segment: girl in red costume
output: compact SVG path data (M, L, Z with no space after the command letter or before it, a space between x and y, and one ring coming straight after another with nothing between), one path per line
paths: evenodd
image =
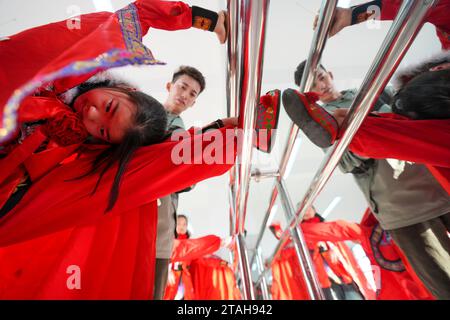
M187 226L187 217L183 215L178 215L177 219L176 238L171 259L171 269L169 273L169 278L164 297L165 300L174 300L176 297L181 285L184 300L229 300L240 299L240 295L233 272L225 261L215 256L209 256L221 248L222 241L219 237L212 235L194 239L190 239L190 235Z
M305 239L310 250L312 259L317 273L320 284L327 300L348 299L361 299L360 291L365 299L373 299L374 295L363 273L360 269L349 248L344 242L336 241L325 236L312 238L305 234ZM282 300L290 299L299 300L309 300L306 283L300 271L300 267L294 246L285 246L282 250L278 259L274 260L272 267L273 282L272 285L272 295L273 299ZM312 206L307 212L301 224L301 230L323 224L323 218L319 215L315 213L315 210ZM277 238L281 235L281 228L277 225L272 225L271 228Z
M317 224L305 224L301 226L306 239L318 241L322 239L327 239L331 241L344 241L349 240L359 242L370 259L372 266L379 266L379 272L374 272L375 278L379 277L380 288L378 288L376 300L415 300L434 299L431 295L425 288L417 277L400 250L394 243L387 232L382 229L377 221L368 209L359 224L342 221L325 222Z
M224 173L232 166L224 160L222 164L206 165L201 160L202 154L193 154L190 163L175 165L172 159L172 151L177 142L167 142L139 148L137 146L159 141L140 140L136 142L122 162L110 161L118 151L124 150L123 141L127 141L130 128L134 128L131 116L138 107L129 90L103 90L100 96L87 97L74 107L82 117L78 118L66 107L60 108L60 94L83 83L99 71L129 64L160 64L142 43L142 36L152 27L173 30L197 26L214 31L214 15L179 2L172 2L143 0L131 4L115 13L98 13L83 15L80 29L68 30L65 21L51 24L22 32L0 43L0 81L4 84L0 96L2 115L1 139L3 143L0 178L2 206L21 183L26 172L32 184L0 220L0 298L8 299L150 299L153 291L156 220L156 199L210 177ZM117 101L121 102L124 130L112 131L120 128L90 127L88 121L93 113L104 115L118 110ZM24 139L20 145L10 144L18 132L15 126L17 118L20 122L42 120L47 124ZM81 144L88 134L117 144L114 148L104 144ZM187 144L201 145L203 149L210 144L202 136L191 131ZM223 154L235 151L233 146L224 144ZM92 172L93 164L101 167L100 172ZM221 129L225 140L231 132ZM97 88L84 94L99 93ZM97 100L100 108L89 107L91 102L98 107ZM65 140L68 132L71 139Z

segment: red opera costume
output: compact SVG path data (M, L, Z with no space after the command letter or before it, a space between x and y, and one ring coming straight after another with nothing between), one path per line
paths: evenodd
M447 191L450 195L450 120L446 119L438 120L410 120L405 117L399 115L387 113L382 113L377 116L368 116L356 133L349 147L351 151L359 155L374 158L392 158L426 164L435 177Z
M176 239L171 259L172 267L170 271L174 279L172 283L168 283L164 297L165 300L173 300L176 295L181 280L184 286L184 300L233 300L240 299L240 293L237 287L234 273L225 261L217 257L209 256L220 248L221 238L211 235L195 239Z
M450 0L440 0L433 8L427 16L425 20L435 25L437 35L441 43L443 50L450 50L450 15L446 14L450 5ZM380 20L394 20L401 5L403 1L399 0L382 0L382 8L380 14Z
M305 232L305 239L309 248L318 278L320 284L322 288L331 288L331 283L325 267L325 262L344 284L355 282L365 299L374 299L374 293L369 286L367 281L363 273L346 244L321 235L312 239ZM278 300L309 300L306 283L301 273L298 259L295 252L295 248L291 246L286 246L281 252L279 257L272 264L272 274L273 278L272 289L272 298ZM301 223L301 229L312 227L323 224L317 216ZM327 251L321 253L319 242L325 242L327 246ZM334 253L339 258L335 260L331 257L330 253ZM287 244L291 244L290 240Z
M0 158L0 168L8 167L11 171L2 171L0 179L0 195L10 191L17 172L30 171L32 185L20 202L0 220L0 299L152 299L154 273L157 212L156 199L192 185L202 180L225 173L232 164L205 165L201 154L193 154L191 164L173 164L172 151L178 142L167 142L140 148L130 163L123 179L118 200L112 211L104 213L116 167L106 173L95 194L91 194L99 176L93 175L74 180L86 173L96 155L106 147L92 145L78 148L78 144L63 148L54 147L33 155L40 138L38 132L30 143L25 140L14 157ZM81 29L67 30L66 21L47 25L22 32L0 43L0 80L4 87L0 94L0 105L4 113L3 126L12 131L16 118L16 107L28 96L44 85L52 84L53 93L60 93L81 83L97 72L114 67L131 64L157 64L150 51L142 45L141 38L151 27L173 30L192 27L191 8L180 2L138 1L115 13L94 13L81 16ZM202 136L191 131L188 143L202 146L202 151L213 143L204 140ZM235 153L234 146L223 143L223 153ZM223 138L233 132L222 128Z
M343 241L348 240L360 242L373 267L378 266L380 271L378 275L375 271L375 281L379 281L380 286L376 299L379 300L417 300L434 299L422 284L414 272L399 248L395 244L392 239L386 238L386 234L369 210L367 210L360 224L357 224L339 220L331 222L325 222L318 224L306 224L301 227L306 238L311 240L328 239L331 241Z

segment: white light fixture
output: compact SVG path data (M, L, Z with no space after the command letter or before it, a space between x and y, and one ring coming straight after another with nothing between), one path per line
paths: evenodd
M331 202L321 215L324 218L326 218L334 209L337 205L342 199L342 197L338 196L331 201Z
M111 0L92 0L95 8L97 12L104 11L113 12L115 11L111 2Z

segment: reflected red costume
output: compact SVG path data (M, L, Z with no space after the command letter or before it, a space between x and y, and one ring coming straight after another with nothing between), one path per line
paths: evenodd
M234 273L225 261L217 257L209 256L220 248L220 238L212 235L196 239L191 239L175 240L173 253L171 258L172 266L176 262L181 262L177 270L173 268L170 271L174 279L172 283L168 282L163 300L174 300L181 280L184 286L184 300L235 300L240 299L240 293L237 287Z
M91 146L77 149L76 156L68 158L79 145L66 148L54 147L33 155L37 142L31 143L13 158L7 157L0 160L0 195L10 192L12 180L26 168L32 179L32 185L23 198L7 215L0 219L0 299L152 299L154 271L156 223L157 217L156 199L227 171L232 165L181 164L176 165L171 161L172 151L177 142L167 142L139 149L130 163L121 185L118 201L110 213L104 213L116 167L105 174L97 191L90 195L99 176L91 175L78 180L72 180L87 172L102 146ZM94 13L81 16L81 29L68 30L65 21L47 25L22 32L0 43L0 81L3 87L0 93L0 109L7 112L6 118L14 121L13 110L25 98L47 83L53 83L53 93L60 93L83 82L98 71L127 64L151 64L158 63L140 41L150 27L172 30L192 27L191 9L182 2L138 1L115 13ZM191 131L190 143L197 143L204 148L210 144ZM229 152L234 152L234 146L224 146ZM195 154L191 157L200 160L201 154ZM3 171L8 165L9 171Z
M381 159L388 158L392 158L426 164L435 177L447 191L450 195L450 119L436 120L411 120L399 115L387 113L383 113L376 116L368 116L364 121L354 137L350 145L350 150L358 155Z
M325 238L331 241L342 241L349 240L359 242L363 248L371 262L372 266L378 266L380 271L379 276L380 287L377 295L377 300L415 300L434 299L417 277L401 251L395 244L390 237L386 237L386 233L382 228L368 209L360 224L352 223L340 220L332 222L325 222L317 224L306 224L302 227L305 237L312 240L317 240ZM375 272L375 277L378 277L377 272Z
M331 288L331 283L325 267L325 261L334 273L338 276L343 283L348 284L355 282L365 299L374 299L374 293L371 289L362 271L354 258L352 253L346 244L330 238L325 235L313 238L305 233L305 239L309 248L318 278L320 284L322 288ZM273 281L271 290L273 299L280 300L309 300L306 283L301 271L298 259L296 255L295 248L291 246L286 246L281 252L279 257L272 263L272 271ZM317 217L301 222L301 228L313 228L324 223ZM325 243L328 249L324 252L320 251L319 241ZM332 253L336 255L337 259L332 258Z

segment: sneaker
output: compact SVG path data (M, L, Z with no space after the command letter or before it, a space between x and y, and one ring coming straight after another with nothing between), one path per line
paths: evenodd
M255 145L258 150L268 153L270 153L274 144L276 130L278 122L281 91L277 89L268 92L264 95L260 97L260 101L257 107L257 116L255 128L256 132L256 141Z
M288 89L283 92L283 104L286 111L291 120L298 126L313 143L322 148L326 148L332 145L338 136L339 128L337 121L323 108L315 103L319 99L316 93L307 93L303 94L294 89Z

